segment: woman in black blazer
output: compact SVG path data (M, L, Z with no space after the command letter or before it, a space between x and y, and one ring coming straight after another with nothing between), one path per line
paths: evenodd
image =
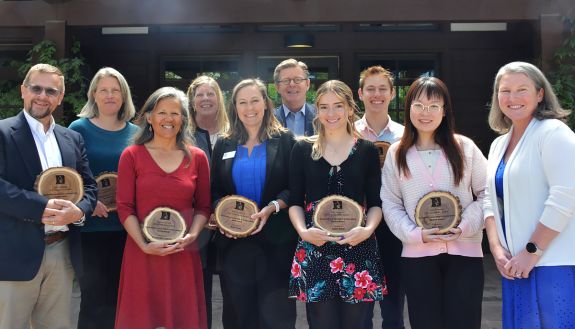
M273 115L273 105L267 94L266 86L259 79L249 79L239 82L234 88L229 109L230 129L224 136L217 141L212 155L211 178L212 199L216 205L221 198L231 194L241 195L255 201L261 210L255 216L260 218L260 225L250 236L236 239L219 232L215 241L220 257L222 270L220 276L224 301L223 306L223 320L224 328L253 329L271 328L276 329L288 328L295 329L296 314L294 301L288 299L288 283L293 252L297 241L297 235L290 222L287 212L290 152L294 143L294 136L282 126Z

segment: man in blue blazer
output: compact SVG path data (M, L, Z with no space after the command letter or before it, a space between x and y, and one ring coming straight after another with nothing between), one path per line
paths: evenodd
M88 166L83 139L78 133L55 124L52 114L64 97L64 76L58 68L45 64L37 64L29 70L21 87L24 109L16 116L0 121L0 231L2 235L0 242L0 329L49 328L71 328L70 317L73 279L81 274L81 260L80 227L86 214L91 214L96 203L96 183ZM82 200L75 204L67 200L47 198L35 192L34 185L36 178L45 169L61 166L75 169L83 178L84 194Z
M276 88L282 99L282 104L275 111L275 115L282 125L294 133L295 136L310 136L314 134L313 121L317 112L313 105L306 103L306 93L309 89L310 85L308 66L304 63L293 59L287 59L278 64L274 71L274 80Z

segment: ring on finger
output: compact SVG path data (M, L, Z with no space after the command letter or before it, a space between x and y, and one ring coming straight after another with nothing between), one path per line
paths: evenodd
M330 237L331 236L331 232L327 232L327 236Z

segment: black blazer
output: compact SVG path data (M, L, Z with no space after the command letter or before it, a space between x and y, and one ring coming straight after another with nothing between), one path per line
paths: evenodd
M288 131L267 140L266 149L266 174L264 186L262 193L262 202L260 208L269 204L270 201L280 199L288 203L289 199L289 163L291 150L295 142L293 134ZM232 168L235 157L223 159L224 153L236 151L238 141L228 138L220 138L216 143L212 154L211 171L211 188L212 198L215 207L220 198L237 193L232 174ZM288 243L297 241L297 235L289 219L286 207L277 214L271 215L262 231L255 235L243 239L251 239L276 244ZM231 242L228 238L218 233L216 239L216 245L223 247Z
M313 121L316 116L316 107L306 102L305 107L305 124L304 136L311 136L315 134L313 125ZM286 127L286 121L285 114L283 110L283 105L281 105L275 109L274 114L275 116L282 125L282 126Z
M0 242L0 281L25 281L32 280L38 272L44 253L45 246L44 237L44 226L40 221L48 199L35 192L34 185L36 178L42 171L41 163L32 134L23 112L16 116L0 121L0 231L2 235ZM75 168L83 178L84 188L84 198L76 204L86 215L91 214L96 204L96 194L97 186L88 165L83 139L79 133L63 127L56 124L54 132L61 153L63 166ZM77 275L80 276L82 272L81 259L80 227L73 225L68 225L71 260Z

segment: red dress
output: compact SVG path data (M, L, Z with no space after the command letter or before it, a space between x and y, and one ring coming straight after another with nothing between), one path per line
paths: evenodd
M132 238L128 236L125 248L121 272L115 329L154 329L161 327L168 329L205 329L207 325L201 264L197 246L195 242L189 245L185 251L165 256L146 255L137 245ZM141 223L153 209L162 206L170 207L180 212L190 228L194 212L210 216L209 162L203 151L195 147L190 147L191 161L185 156L179 167L172 173L166 173L158 166L144 145L135 145L125 149L120 158L118 175L117 202L120 221L123 223L129 215L135 215Z

